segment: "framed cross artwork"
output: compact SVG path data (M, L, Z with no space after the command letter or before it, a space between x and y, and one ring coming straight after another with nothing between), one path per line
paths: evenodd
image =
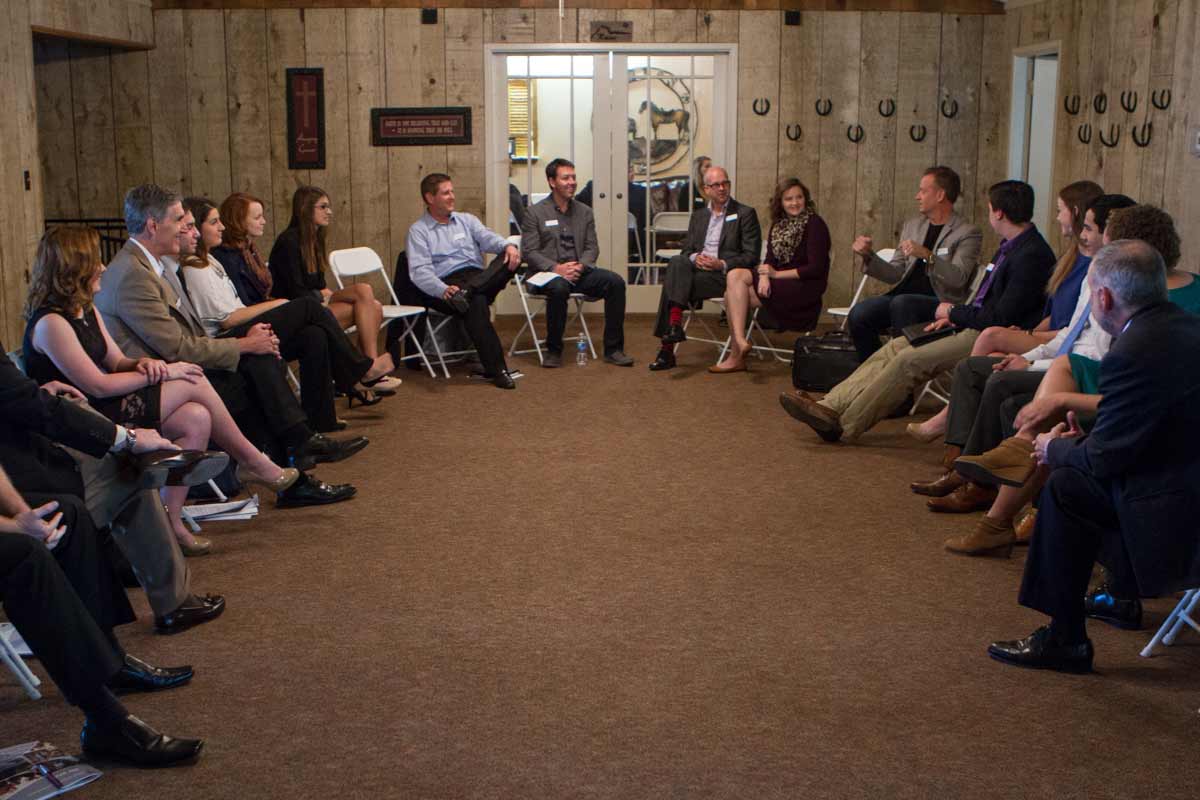
M287 68L286 73L286 89L288 132L288 168L296 170L307 169L325 169L325 129L323 68Z

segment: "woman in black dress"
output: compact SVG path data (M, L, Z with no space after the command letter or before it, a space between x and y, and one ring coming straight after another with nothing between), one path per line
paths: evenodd
M822 309L822 298L828 282L830 243L828 226L816 212L809 190L798 178L786 178L778 184L772 200L772 225L769 231L764 262L756 268L736 268L728 271L725 296L730 332L733 339L728 358L708 370L714 373L745 371L751 343L745 338L749 308L765 307L779 330L806 331L814 328Z
M360 352L373 360L379 356L379 335L382 318L382 306L375 298L371 284L364 282L353 283L340 290L332 290L327 286L325 272L328 267L327 230L333 219L332 203L324 190L314 186L301 186L294 192L290 224L276 239L268 261L273 283L272 296L291 300L311 294L326 305L344 330L355 325ZM394 390L399 383L397 379L385 378L378 384L369 384L374 389Z
M210 438L239 462L238 475L243 481L259 483L281 492L300 476L296 469L281 469L245 438L198 365L182 362L168 364L156 359L127 357L112 339L92 304L105 268L100 262L99 235L93 228L60 227L49 230L39 243L26 310L27 322L23 345L27 374L41 385L54 380L73 385L86 395L91 406L114 422L130 428L154 428L184 449L205 449ZM167 487L161 491L176 536L186 555L204 555L211 549L211 542L194 537L182 522L181 511L188 487Z

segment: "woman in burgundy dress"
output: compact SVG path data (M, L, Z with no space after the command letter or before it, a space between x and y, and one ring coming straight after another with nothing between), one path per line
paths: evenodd
M751 344L746 337L747 321L751 308L765 307L778 330L808 331L815 327L822 309L822 298L828 282L830 237L827 225L816 212L809 190L797 178L786 178L778 184L772 200L772 225L768 234L765 260L756 269L734 268L727 273L725 299L730 331L733 341L727 358L708 370L714 373L744 372Z

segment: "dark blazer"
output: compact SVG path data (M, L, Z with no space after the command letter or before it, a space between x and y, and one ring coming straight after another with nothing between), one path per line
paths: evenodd
M1033 328L1040 322L1045 303L1045 288L1057 260L1053 251L1037 229L1032 227L1009 253L997 270L981 306L977 308L972 304L955 305L950 311L949 318L957 327L983 330L990 326L1018 326L1025 329ZM992 263L999 259L998 251Z
M268 264L273 280L271 296L290 300L309 295L314 295L321 299L319 291L328 287L323 269L316 272L309 272L305 267L301 252L298 228L288 227L277 237L270 253ZM239 252L236 257L239 264L244 263ZM243 292L239 286L239 296Z
M58 445L70 447L98 458L103 458L116 439L116 426L106 418L73 402L41 390L36 382L26 377L4 353L0 351L0 463L8 473L15 487L22 492L60 491L82 497L84 488L74 458Z
M739 203L731 197L727 205L725 221L718 247L718 258L725 261L728 269L757 266L761 260L761 228L754 208ZM705 206L693 211L689 223L688 231L681 248L681 255L686 258L703 251L708 227L713 212Z
M245 306L250 306L265 302L269 299L249 275L249 268L240 250L236 248L221 245L213 248L210 252L224 268L227 275L233 283L242 302Z
M1101 362L1099 392L1102 396L1095 424L1086 438L1053 440L1048 447L1048 463L1053 467L1073 467L1110 486L1121 529L1121 535L1142 595L1156 595L1200 586L1200 439L1200 318L1166 302L1137 312Z
M552 270L555 266L565 260L560 250L560 235L561 229L552 194L527 209L521 224L522 232L521 245L522 257L534 271ZM576 200L571 200L568 207L571 230L574 238L577 262L589 267L594 267L600 253L593 212L590 207Z

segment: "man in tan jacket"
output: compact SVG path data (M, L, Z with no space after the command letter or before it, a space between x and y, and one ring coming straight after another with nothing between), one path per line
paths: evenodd
M290 460L304 470L315 462L343 460L367 445L364 437L339 442L314 432L287 382L285 366L279 356L279 342L268 324L253 325L243 338L209 338L176 275L163 268L161 256L178 254L180 230L185 216L179 197L157 185L147 184L130 189L124 200L125 219L131 238L108 266L95 303L115 341L129 357L155 357L169 362L184 361L199 364L249 439L285 465Z

